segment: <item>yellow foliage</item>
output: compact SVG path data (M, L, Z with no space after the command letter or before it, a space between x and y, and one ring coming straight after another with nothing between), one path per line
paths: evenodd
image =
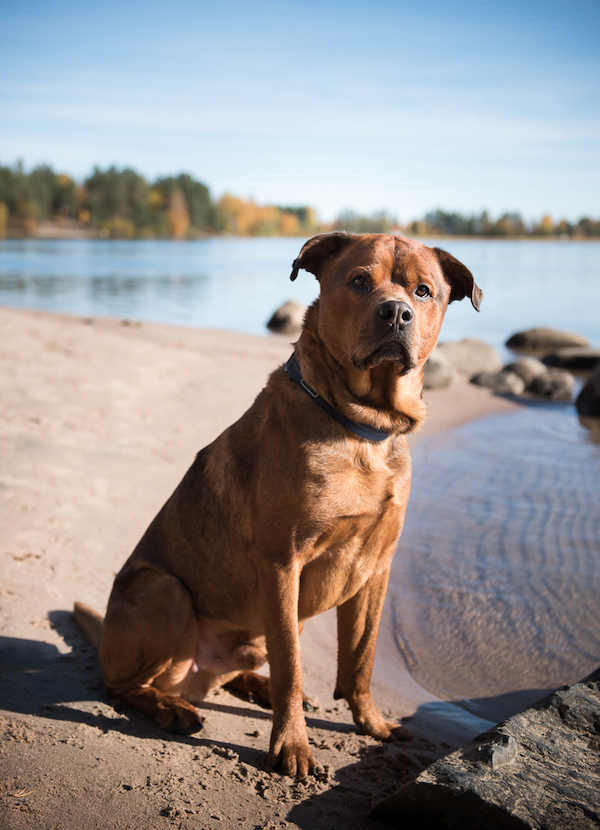
M280 217L279 230L280 234L284 236L294 236L298 234L300 229L300 223L298 217L294 214L287 213L283 212Z
M309 208L309 220L303 228L296 214L282 210L273 205L259 206L252 200L245 201L238 197L226 193L217 204L218 225L223 231L236 235L260 235L264 236L279 235L291 236L306 232L307 228L316 227L316 216L314 210Z
M315 209L310 206L306 208L306 225L305 230L309 232L317 231L318 227L317 217Z
M554 224L550 216L546 214L542 218L540 227L542 234L547 235L551 235L554 230Z
M6 228L8 220L8 207L4 202L0 202L0 236L5 236Z
M65 189L72 184L72 180L67 174L62 173L57 176L58 183L61 188Z
M103 223L103 228L105 235L111 238L124 239L129 239L133 238L137 235L135 225L133 221L119 216L115 216L111 219Z
M176 239L183 239L190 225L190 219L188 206L183 192L179 189L174 189L171 193L167 215L169 221L171 236Z
M155 211L159 209L163 206L164 202L161 192L155 188L150 191L148 197L148 205L151 211Z
M90 220L91 216L90 211L86 209L81 209L78 215L78 217L80 222L84 224L88 224Z

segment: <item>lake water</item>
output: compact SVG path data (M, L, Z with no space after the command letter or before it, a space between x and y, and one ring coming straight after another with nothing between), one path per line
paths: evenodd
M414 475L406 522L393 565L387 600L392 605L396 643L416 680L442 698L457 701L479 716L496 722L534 702L547 691L582 678L600 665L600 434L580 424L572 405L531 403L520 410L475 421L431 441L421 443L413 453Z
M600 448L591 432L579 424L572 405L530 405L514 413L480 420L418 446L414 455L414 483L406 525L394 563L388 598L394 617L392 636L416 680L445 699L458 701L486 719L497 720L535 700L542 691L576 680L600 664ZM303 239L228 239L220 238L192 242L146 241L0 241L0 304L91 316L101 315L266 334L265 323L275 308L291 297L308 304L318 294L316 279L303 271L293 284L288 276ZM446 240L442 245L470 268L485 295L480 315L466 302L452 304L440 339L481 338L498 347L516 330L543 325L580 332L600 347L600 243L514 241Z
M294 284L289 281L290 268L304 240L285 238L251 239L215 238L196 241L0 240L0 304L93 316L102 315L266 334L265 323L276 308L291 297L308 304L317 296L318 284L312 275L302 271ZM541 325L578 330L600 346L600 243L521 241L445 240L440 244L468 266L485 294L481 315L474 312L469 303L453 303L446 317L441 339L457 339L475 335L499 347L515 330Z

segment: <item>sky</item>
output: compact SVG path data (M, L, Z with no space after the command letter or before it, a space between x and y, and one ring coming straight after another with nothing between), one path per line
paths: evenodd
M149 178L186 171L209 186L214 198L227 191L264 204L313 205L324 222L346 209L368 214L382 209L404 223L438 207L468 213L518 211L529 221L549 212L555 218L600 217L600 0L504 0L500 3L426 0L345 0L220 0L186 0L85 3L68 0L0 0L0 165L22 161L27 170L43 162L82 181L95 167L128 166Z

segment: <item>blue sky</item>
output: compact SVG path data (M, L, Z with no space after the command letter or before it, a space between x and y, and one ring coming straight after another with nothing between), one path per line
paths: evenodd
M337 0L197 2L43 2L0 0L0 164L11 164L21 158L27 169L43 161L82 180L95 165L131 166L148 177L185 171L204 181L216 197L227 191L265 203L312 204L326 220L345 208L367 213L384 208L404 222L436 207L465 212L519 210L529 219L548 211L555 217L600 216L600 2L554 0L489 3L466 0L407 2Z

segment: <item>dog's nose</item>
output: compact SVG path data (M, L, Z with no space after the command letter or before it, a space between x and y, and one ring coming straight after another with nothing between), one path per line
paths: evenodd
M413 311L407 303L399 301L390 300L383 303L379 306L378 313L381 319L388 323L391 326L402 328L408 325L413 320Z

